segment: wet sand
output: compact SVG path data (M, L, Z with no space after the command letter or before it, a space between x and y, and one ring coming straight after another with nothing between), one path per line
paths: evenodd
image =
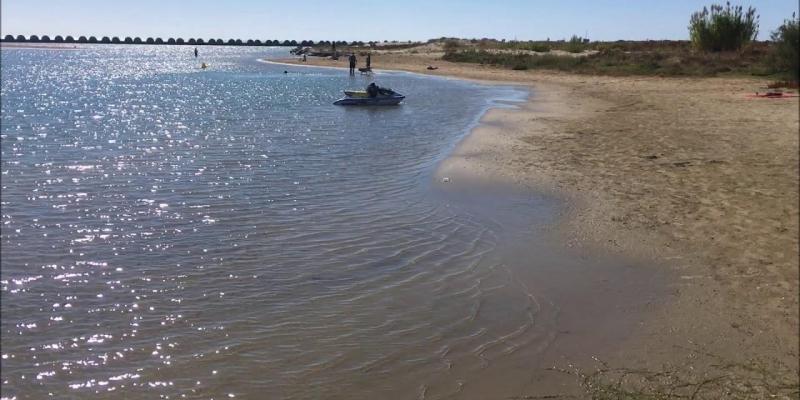
M583 253L620 255L648 261L676 275L666 306L653 309L650 315L614 353L604 356L609 365L658 370L668 367L698 377L719 372L719 363L751 365L754 361L797 386L798 357L798 99L753 99L746 96L765 87L765 80L739 78L596 77L537 71L513 71L484 66L443 62L435 53L374 54L373 67L477 80L529 85L533 92L530 101L515 110L492 110L439 168L436 179L465 177L508 183L564 198L567 206L559 223L552 225L551 239ZM307 64L342 67L346 63L309 57ZM437 65L437 71L426 70L426 65Z

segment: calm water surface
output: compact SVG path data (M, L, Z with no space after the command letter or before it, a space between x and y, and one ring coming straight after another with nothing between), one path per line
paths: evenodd
M199 60L190 57L191 47L100 46L60 51L9 49L2 52L2 393L4 398L349 398L395 395L399 398L439 398L468 391L482 372L522 349L540 348L552 340L546 306L493 255L510 224L458 207L451 197L434 195L430 185L433 168L493 101L526 97L521 90L396 73L380 73L376 80L409 96L401 107L377 109L340 108L331 105L344 88L362 88L369 78L351 78L339 70L284 67L257 62L258 58L284 54L282 49L202 47ZM514 214L521 227L540 217L529 209L550 210L546 201L527 198L527 211ZM198 62L208 62L209 70L199 70Z

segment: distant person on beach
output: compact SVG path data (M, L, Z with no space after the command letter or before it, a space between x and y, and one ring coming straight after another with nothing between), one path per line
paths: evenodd
M367 70L371 69L371 53L368 53L366 59L366 68Z
M194 55L196 59L198 56L198 50L195 46L194 51Z
M350 75L355 75L355 70L357 62L357 59L354 53L350 53L352 54L349 57L349 71Z

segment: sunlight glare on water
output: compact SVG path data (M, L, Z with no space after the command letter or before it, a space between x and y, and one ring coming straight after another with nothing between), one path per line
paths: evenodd
M369 78L350 78L339 70L296 68L260 63L258 58L285 54L283 49L202 47L197 61L185 46L85 46L81 49L60 51L4 49L2 61L2 391L7 398L82 398L229 397L274 398L363 397L363 393L416 393L423 388L432 398L437 381L443 394L460 391L468 374L536 340L534 318L542 309L508 271L488 261L498 241L498 225L448 206L427 194L433 168L493 101L526 97L521 90L397 73L379 73L378 82L409 96L403 106L380 109L350 109L330 105L346 89L363 88Z

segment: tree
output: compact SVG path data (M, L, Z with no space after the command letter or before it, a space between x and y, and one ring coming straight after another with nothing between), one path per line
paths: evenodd
M775 31L771 33L771 39L774 43L771 57L770 58L773 65L773 69L784 73L796 82L800 79L800 19L793 13L792 18L785 20L783 24Z
M690 18L689 31L691 40L695 47L702 50L716 52L738 50L757 37L759 24L755 9L750 6L745 13L742 6L731 7L729 1L725 7L715 4L711 5L710 10L704 6L702 11L695 12Z
M290 46L291 44L292 43L288 40L284 40L282 44L282 46Z
M136 37L133 39L133 43L136 44L142 44L142 39L138 37Z
M254 45L257 46L261 46L262 44L262 43L259 39L255 39L257 40L254 40Z
M167 43L167 44L171 45L175 45L176 43L175 39L173 38L168 38Z
M61 43L64 42L64 38L62 36L58 35L56 36L55 36L53 41L57 43Z
M189 38L191 39L188 39L187 43L190 45L194 45L196 44L196 40L193 38Z
M41 42L51 42L51 40L49 36L47 35L43 35L40 39Z
M219 45L224 45L224 43L223 39L219 38L216 40L216 44Z
M67 43L74 43L75 41L75 40L72 36L69 35L63 40Z
M3 41L10 42L14 42L15 40L14 36L10 35L6 35L3 40Z
M123 42L127 44L131 44L133 43L133 39L130 37L125 37L123 41Z
M255 40L249 39L246 41L246 45L251 46L253 46L255 44L254 41Z
M80 43L88 43L88 39L84 36L80 36L77 41Z
M28 39L29 42L39 42L40 40L38 36L36 35L31 35Z
M115 44L117 44L121 43L121 41L119 37L115 36L113 38L112 36L111 42Z
M89 43L98 43L98 39L94 36L90 36L88 40Z
M154 44L155 42L154 38L150 37L148 37L145 42L147 44Z
M235 45L242 45L243 43L244 42L240 39L236 39L235 43L237 44Z
M176 40L176 44L179 45L184 45L185 43L184 39L180 38L177 38Z
M100 41L101 43L105 43L106 44L111 43L111 39L109 37L105 36L103 36Z
M203 39L202 38L198 38L195 40L195 44L198 45L203 45L205 43Z
M235 45L236 43L235 39L230 39L227 41L227 45Z
M162 45L164 44L164 41L160 38L156 38L155 40L155 44Z

